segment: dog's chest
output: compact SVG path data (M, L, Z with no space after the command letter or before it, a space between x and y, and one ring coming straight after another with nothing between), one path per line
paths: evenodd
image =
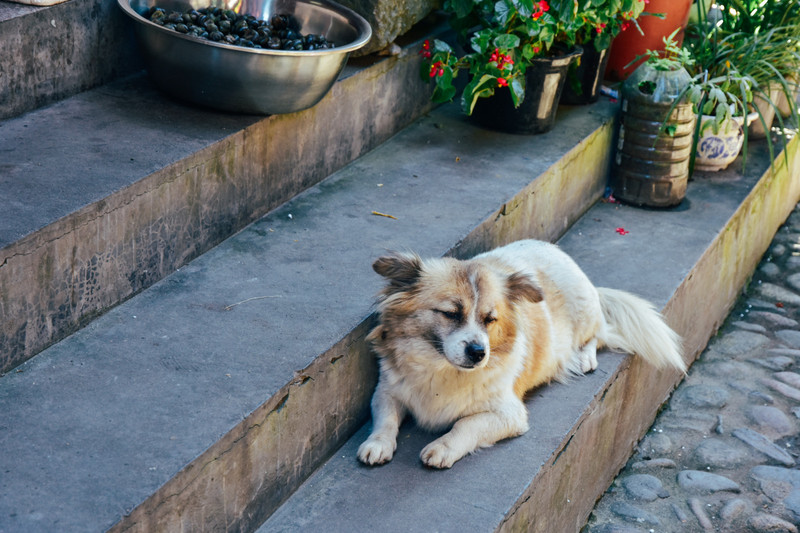
M439 429L449 426L460 418L479 412L490 410L495 406L504 401L509 395L513 396L513 380L507 379L503 374L492 369L482 369L472 372L463 372L455 370L435 373L394 375L394 393L406 406L413 415L418 424L428 429Z

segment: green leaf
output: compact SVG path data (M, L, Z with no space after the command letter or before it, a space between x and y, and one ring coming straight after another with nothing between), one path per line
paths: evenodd
M513 6L508 4L505 0L498 0L494 6L495 16L497 20L497 26L505 26L508 22L510 16L514 14Z
M502 50L511 50L517 48L520 44L520 39L518 36L510 34L504 34L497 36L494 40L494 45Z
M525 92L524 78L513 78L509 84L510 93L511 95L513 104L515 108L519 106L522 102L524 100Z
M518 12L520 17L524 19L531 17L534 11L534 7L533 0L512 0L513 4L515 8Z
M454 13L457 18L464 18L469 15L472 10L474 6L473 0L448 0L445 4L445 9Z
M471 43L473 49L480 54L484 54L488 51L490 44L492 40L492 35L491 31L484 30L476 33L473 36Z
M478 98L490 96L494 94L494 88L497 83L497 78L490 75L484 75L479 78L475 77L468 83L464 90L462 97L462 108L467 115L471 115Z
M441 103L448 102L452 100L456 93L456 89L453 83L453 71L448 65L443 68L443 74L434 78L436 85L432 94L431 98L434 102Z
M433 52L453 53L453 51L449 44L443 41L437 39L433 39Z
M536 56L536 54L534 51L534 46L531 44L525 44L522 48L522 53L523 57L525 60L529 60Z
M718 105L716 111L715 121L719 126L726 118L730 118L731 113L729 106L725 105Z
M456 88L452 85L448 87L442 87L437 84L431 96L431 101L438 103L444 103L452 101L456 93Z
M610 47L612 36L609 31L605 31L594 38L594 46L598 51L606 49Z
M540 30L539 35L539 39L549 47L554 42L555 34L550 26L543 26Z

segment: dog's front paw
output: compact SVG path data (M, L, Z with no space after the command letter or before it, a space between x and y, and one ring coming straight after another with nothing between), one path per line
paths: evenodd
M391 460L397 444L385 438L371 436L364 442L360 446L357 453L359 460L363 463L369 465L378 465L383 464Z
M426 446L422 451L420 455L421 460L426 466L439 469L450 468L457 461L462 458L464 454L452 449L441 439L437 439Z

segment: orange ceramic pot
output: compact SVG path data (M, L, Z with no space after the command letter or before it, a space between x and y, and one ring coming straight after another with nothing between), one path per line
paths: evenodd
M635 58L643 54L648 50L664 50L663 38L670 35L676 28L682 28L676 37L678 44L683 42L683 31L688 21L692 0L650 0L646 8L646 12L653 13L661 13L665 15L664 20L655 16L645 15L639 17L638 22L644 34L643 36L633 25L613 39L605 74L607 79L617 81L625 80L642 61L628 66Z

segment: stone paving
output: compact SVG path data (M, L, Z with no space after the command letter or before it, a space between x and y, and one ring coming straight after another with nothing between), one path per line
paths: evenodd
M698 531L740 532L799 532L800 521L800 324L800 204L776 235L747 288L721 329L696 361L614 482L597 504L588 521L583 533L689 532Z

